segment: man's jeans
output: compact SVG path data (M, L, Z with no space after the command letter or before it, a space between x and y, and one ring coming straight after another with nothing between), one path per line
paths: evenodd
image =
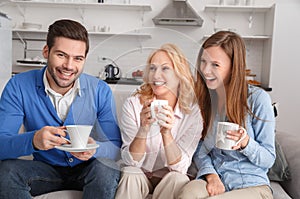
M96 159L88 161L74 167L62 167L52 166L39 161L25 160L18 160L8 160L0 161L0 199L31 199L31 196L35 196L54 191L63 190L83 190L83 199L114 199L120 176L120 171L115 162L107 159Z

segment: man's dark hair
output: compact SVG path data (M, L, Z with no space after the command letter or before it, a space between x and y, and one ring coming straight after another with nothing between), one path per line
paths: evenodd
M85 54L86 56L89 50L89 44L88 33L85 27L78 22L72 20L66 19L61 19L63 20L58 20L53 23L53 24L49 26L48 30L47 39L47 45L50 51L54 44L55 40L55 38L59 37L63 37L75 40L79 40L85 42L86 44L86 50Z

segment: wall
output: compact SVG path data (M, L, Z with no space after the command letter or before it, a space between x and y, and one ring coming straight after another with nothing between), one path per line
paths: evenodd
M264 33L263 14L259 15L254 20L252 29L248 28L248 13L233 20L230 14L223 16L214 23L213 17L213 13L208 13L203 11L206 4L217 4L219 0L190 0L189 2L204 20L203 27L190 27L182 26L178 27L166 26L165 27L153 26L152 18L158 14L172 0L145 0L135 1L131 0L131 2L146 3L151 4L152 11L143 13L141 11L123 10L105 10L97 8L91 8L87 9L82 12L76 9L61 8L42 8L36 7L26 8L18 8L9 3L2 8L13 18L13 27L20 27L23 21L39 23L43 24L43 29L47 29L48 25L58 18L71 18L80 21L90 30L97 26L109 25L111 32L121 33L132 32L143 32L151 34L151 38L142 39L135 37L126 37L120 36L108 37L96 35L91 35L91 50L86 65L85 72L93 75L98 76L108 62L101 60L101 57L108 57L114 60L121 67L122 76L127 77L131 77L132 71L143 68L147 57L151 50L158 47L163 43L170 42L177 44L184 51L193 67L204 35L208 35L214 32L215 28L224 29L233 29L241 34L253 31L257 33ZM261 67L263 54L259 53L263 47L261 42L253 41L247 41L247 61L254 73L258 74L257 78L260 79L259 71ZM13 60L23 59L23 45L19 40L14 40L13 47ZM41 49L45 42L32 42L28 45L35 49ZM263 0L255 3L260 5L267 4L271 4L273 0ZM30 57L41 56L40 52L32 52ZM14 71L21 71L25 69L16 67L14 62ZM234 0L226 0L226 4L233 4ZM122 4L122 0L109 0L114 3L118 2ZM85 0L88 2L92 2L96 0ZM52 0L59 2L64 0ZM53 9L55 9L55 14L53 14ZM38 0L42 2L47 0Z
M1 43L0 50L0 96L2 93L3 89L7 82L10 78L12 70L11 69L11 62L12 46L11 42L10 42L12 38L11 37L10 20L8 18L0 16L0 45Z
M86 66L86 72L97 76L108 62L99 60L102 56L114 59L121 68L123 77L130 77L132 71L144 66L145 61L151 49L157 47L166 42L172 42L177 44L183 49L193 67L199 48L202 41L203 36L214 32L214 28L234 28L239 34L249 30L245 24L247 24L247 18L234 18L234 21L229 15L225 22L233 21L228 27L223 27L222 21L215 25L210 14L203 12L204 5L209 4L216 4L219 0L189 0L190 3L204 20L203 27L155 27L152 20L171 0L144 0L143 3L151 3L152 11L143 13L136 11L122 11L118 10L106 11L94 9L90 10L84 19L79 16L77 11L69 11L59 15L57 14L53 15L53 11L49 10L45 12L35 8L25 19L34 22L43 23L45 28L57 18L64 17L73 18L82 22L86 25L87 29L92 29L94 25L110 25L112 31L121 33L136 31L151 33L152 38L144 39L141 40L134 37L107 37L91 36L92 46ZM296 23L300 16L300 4L298 0L255 0L256 4L269 4L275 2L276 4L275 26L274 26L271 67L271 85L274 91L270 92L273 101L279 103L279 115L277 119L277 131L290 131L297 134L297 121L299 113L300 97L296 88L300 83L297 76L300 72L296 58L299 53L297 44L300 44L300 25ZM262 55L258 53L263 46L258 42L247 42L247 61L249 66L255 66L261 63ZM19 26L22 21L25 20L15 8L8 6L0 6L0 10L9 14L13 19L15 26ZM14 59L22 57L22 44L16 40L14 43ZM42 47L44 43L40 44L33 44L37 47ZM233 0L225 0L229 4L233 3ZM259 26L259 19L257 19L257 26ZM258 27L257 30L259 30L264 27ZM295 94L291 94L294 90Z
M273 100L279 103L279 115L277 119L277 130L284 132L291 132L298 135L298 121L300 113L300 93L297 86L300 85L300 80L299 76L300 72L300 67L298 62L300 39L300 24L297 22L300 18L300 4L299 0L277 0L274 36L273 53L272 60L271 81L273 89L271 93Z

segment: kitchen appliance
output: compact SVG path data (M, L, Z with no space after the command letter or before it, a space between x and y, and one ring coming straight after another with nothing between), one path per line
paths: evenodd
M199 26L201 27L203 23L203 20L191 6L187 1L188 0L173 0L173 2L165 7L157 16L153 18L153 22L157 25L164 25L193 26Z
M11 19L7 17L7 15L3 13L0 12L0 44L1 42L0 49L0 64L1 62L0 69L0 93L1 95L3 89L10 78L12 74L12 36Z
M119 75L120 77L120 71L121 73L120 69L114 61L114 60L111 59L106 57L102 57L102 59L103 61L108 60L112 63L105 66L104 74L105 74L104 76L106 77L105 80L118 80L120 79Z
M108 64L110 65L106 65L105 68L106 80L112 80L119 79L117 75L121 72L120 71L119 67L112 64Z

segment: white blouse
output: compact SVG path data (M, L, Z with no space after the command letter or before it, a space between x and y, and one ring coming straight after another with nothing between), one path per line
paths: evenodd
M191 163L193 155L197 147L199 140L200 140L203 127L203 122L200 110L197 104L191 105L191 114L183 114L180 110L177 103L174 111L175 117L174 125L171 131L173 137L182 153L182 157L180 161L173 165L168 165L165 157L163 144L159 126L157 125L152 125L146 141L146 152L140 162L134 161L129 151L129 147L136 135L140 126L140 115L143 105L141 104L138 96L131 96L124 102L120 122L120 126L123 144L121 154L125 165L138 167L147 172L152 172L166 167L171 171L177 171L181 173L186 174L188 168Z

